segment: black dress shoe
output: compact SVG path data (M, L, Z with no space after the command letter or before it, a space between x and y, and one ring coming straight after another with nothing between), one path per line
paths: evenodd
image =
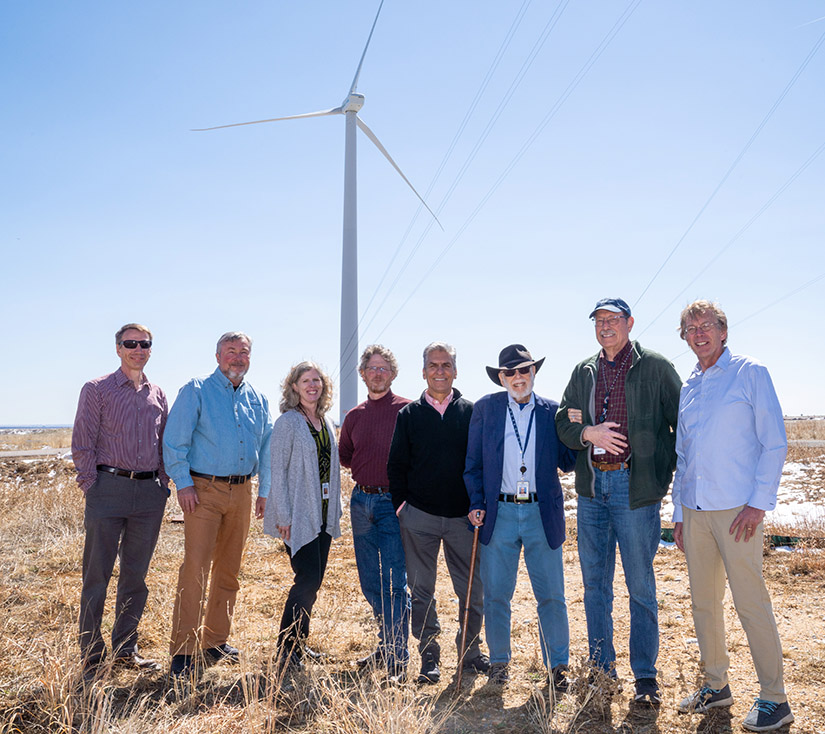
M435 684L439 682L440 676L439 662L434 653L425 653L422 658L421 669L417 680L419 684Z
M549 677L549 683L551 683L556 693L566 693L569 689L569 682L567 677L568 669L568 665L560 664L552 668L551 674Z
M170 667L170 676L174 678L183 678L188 676L193 668L193 657L190 655L179 654L173 656Z
M325 653L320 652L313 649L307 645L303 645L303 656L309 658L312 662L317 663L322 663L330 657Z
M491 665L488 656L480 654L471 659L465 659L463 663L463 670L479 673L488 673Z
M381 650L378 649L363 657L356 660L356 666L361 669L367 668L369 667L382 668L386 665L386 661L384 653Z
M142 657L137 651L124 655L118 655L114 660L114 665L120 667L130 668L151 671L158 671L162 670L162 666L158 662Z
M224 642L222 645L215 647L206 649L203 651L206 658L215 663L223 661L234 664L239 662L239 650Z

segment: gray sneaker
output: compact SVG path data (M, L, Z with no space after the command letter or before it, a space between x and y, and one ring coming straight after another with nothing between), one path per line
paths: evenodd
M744 729L756 732L772 731L794 721L794 717L787 702L779 703L757 698L742 725Z
M721 689L714 689L706 685L682 700L677 708L680 713L703 713L712 708L730 706L733 702L733 698L728 684Z

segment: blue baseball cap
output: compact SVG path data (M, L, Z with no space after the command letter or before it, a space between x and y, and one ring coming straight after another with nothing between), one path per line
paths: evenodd
M605 298L598 301L590 315L589 318L593 318L595 314L598 310L604 310L616 313L624 313L626 317L631 317L631 310L627 303L623 299L617 298Z

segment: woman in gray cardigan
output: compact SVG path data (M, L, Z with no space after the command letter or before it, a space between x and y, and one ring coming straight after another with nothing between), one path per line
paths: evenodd
M332 403L332 381L314 362L302 362L292 368L282 384L281 415L275 423L271 443L271 460L272 483L264 517L264 532L282 539L288 547L294 578L281 619L278 643L280 665L300 668L305 641L309 634L311 612L324 576L332 538L340 537L340 467L334 426L326 414Z

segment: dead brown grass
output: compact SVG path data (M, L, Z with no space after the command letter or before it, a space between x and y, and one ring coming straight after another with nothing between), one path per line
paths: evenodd
M785 423L788 439L793 440L825 440L825 419L820 418L816 419L789 419L785 418Z
M617 661L625 691L609 693L604 685L593 692L582 681L586 643L582 591L574 540L564 547L574 678L578 679L569 695L551 701L538 654L535 606L526 574L522 569L513 603L513 681L504 689L489 685L484 676L466 676L459 695L453 693L456 655L449 642L457 626L457 603L442 563L437 607L445 630L441 684L430 687L388 687L379 679L357 675L351 661L374 648L375 634L369 610L360 593L347 521L343 538L334 542L328 572L313 616L312 646L330 655L325 665L309 667L287 691L271 674L278 618L292 576L282 543L262 535L255 520L246 551L232 640L243 652L240 666L215 665L190 685L170 688L164 676L109 669L92 687L80 688L75 633L83 536L81 497L70 465L54 460L33 464L7 463L0 465L0 669L0 734L62 732L166 732L170 734L276 732L348 734L358 732L400 733L518 732L645 733L730 731L744 717L758 689L745 638L730 601L726 611L735 703L731 710L709 717L676 715L674 705L697 685L698 663L684 558L676 549L662 549L656 558L661 632L660 673L664 702L659 711L638 709L632 703L632 684L627 657L628 605L619 567L617 571L615 609ZM798 554L768 552L764 566L784 646L787 686L797 719L793 732L825 732L825 708L820 689L825 676L825 580ZM173 591L182 549L182 526L165 523L149 576L150 600L141 627L142 652L166 663ZM110 609L104 621L105 635L112 624Z
M11 450L29 450L47 448L67 448L71 446L72 428L60 428L56 429L44 429L24 430L8 429L0 430L0 451Z

